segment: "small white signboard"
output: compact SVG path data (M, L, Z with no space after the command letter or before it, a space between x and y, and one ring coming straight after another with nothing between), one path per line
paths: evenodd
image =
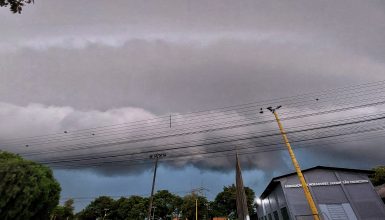
M343 184L345 185L350 184L354 184L367 183L370 181L366 180L346 180L342 181L326 182L310 183L306 184L309 186L326 186L339 185ZM301 184L293 184L289 185L284 185L285 188L297 188L301 187Z

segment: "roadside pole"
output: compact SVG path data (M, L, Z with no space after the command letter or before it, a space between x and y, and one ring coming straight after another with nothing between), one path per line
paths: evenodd
M147 217L148 216L147 220L150 220L151 218L152 207L153 199L154 188L155 184L157 168L158 164L158 160L161 158L166 156L166 154L154 154L149 156L151 159L155 159L154 170L152 185L151 193L150 197L148 213Z
M266 108L271 112L272 112L275 117L277 123L281 134L285 144L287 148L291 159L302 187L304 191L305 196L311 210L314 220L320 220L319 214L314 201L311 194L305 179L303 175L298 162L292 149L288 139L286 133L280 120L276 110L277 110L282 107L280 106L279 106L275 108L270 107ZM260 113L264 113L263 112L262 108Z

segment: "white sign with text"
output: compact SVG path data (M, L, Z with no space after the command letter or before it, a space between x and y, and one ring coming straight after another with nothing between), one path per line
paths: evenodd
M350 184L354 184L367 183L370 181L366 180L353 180L347 181L349 180L345 180L343 181L325 182L313 183L309 183L306 185L311 186L327 186L338 185L345 184L343 185ZM301 187L301 184L294 184L290 185L284 185L285 188L297 188Z

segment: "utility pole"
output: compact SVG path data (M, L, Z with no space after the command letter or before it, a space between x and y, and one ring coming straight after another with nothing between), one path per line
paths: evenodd
M154 171L152 185L150 200L149 205L148 213L147 217L148 216L147 220L150 220L151 218L152 205L153 201L153 196L155 183L157 168L158 164L158 160L161 158L166 157L166 154L162 153L164 154L156 154L150 155L150 159L155 159Z
M283 126L280 121L277 111L282 106L277 106L276 108L270 107L266 108L274 115L276 120L285 144L287 148L293 164L300 182L304 191L304 193L312 213L314 220L320 220L319 214L314 201L311 194L306 181L303 175L298 162L292 149L288 139L285 131L284 130ZM262 107L260 113L264 113Z
M196 205L196 210L195 214L196 216L196 220L198 220L198 198L196 198L196 199L195 203L196 201L195 207Z
M195 198L195 220L198 220L198 197L194 196L197 194L199 197L199 194L203 195L203 192L204 190L209 191L203 187L199 187L201 188L192 189L191 194L192 192L192 194Z
M153 208L152 219L152 220L156 219L154 218L155 216L155 211L156 207L151 207Z

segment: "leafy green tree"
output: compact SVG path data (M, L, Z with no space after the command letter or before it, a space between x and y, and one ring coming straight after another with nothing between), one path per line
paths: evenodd
M59 205L57 206L56 206L51 215L51 218L49 219L56 220L65 220L64 215L65 215L64 212L65 214L64 207Z
M198 219L209 219L208 216L208 207L209 203L206 198L206 197L195 195L187 195L183 198L183 202L181 208L182 215L182 219L195 219L196 207L196 198L198 201Z
M72 220L74 217L74 200L72 199L67 199L69 200L65 201L63 208L64 206L64 218L67 220Z
M370 179L374 186L376 186L381 185L385 183L385 166L379 166L375 168L373 168L374 174L370 175Z
M110 216L109 214L109 219L130 220L143 220L145 217L147 213L147 209L148 205L149 202L147 198L145 198L138 196L132 196L128 198L126 198L122 197L115 202L113 207L112 208Z
M0 151L0 219L5 220L10 220L27 219L32 220L37 219L42 220L49 219L50 213L58 205L61 188L59 184L53 176L51 169L32 161L26 160L19 156L8 152Z
M173 194L166 190L159 190L154 196L154 207L156 207L154 215L163 219L172 219L173 214L175 215L180 209L183 202L182 198L178 196Z
M212 204L212 215L217 216L228 216L232 213L234 214L233 215L237 216L236 199L236 188L234 184L230 186L224 187L222 192L218 193L213 203ZM255 195L254 191L248 187L245 187L245 191L248 207L249 215L254 215L253 202Z
M11 11L14 13L18 13L20 14L24 5L27 4L34 3L34 0L0 0L0 7L7 7L9 6Z
M106 219L111 219L109 218L110 214L114 211L114 201L111 197L105 196L100 196L93 201L83 210L79 213L78 218L81 220L94 220L97 218L101 218L106 217Z
M74 219L74 215L73 210L74 212L74 206L73 208L74 200L72 199L70 199L66 201L63 206L58 205L53 211L51 215L51 219L54 220L70 220Z

